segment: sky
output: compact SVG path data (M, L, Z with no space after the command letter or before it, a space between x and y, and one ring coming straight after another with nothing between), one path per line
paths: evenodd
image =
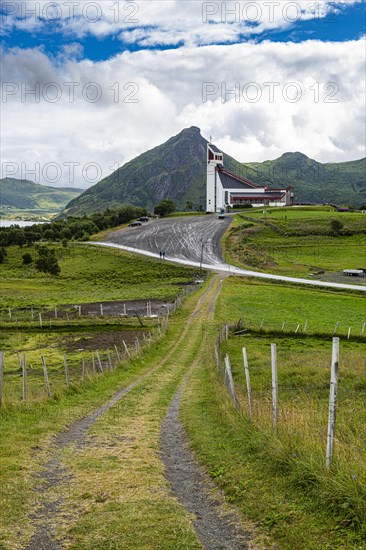
M74 0L56 1L2 0L0 6L1 30L1 177L23 178L54 186L89 187L136 156L162 143L186 127L199 126L203 135L240 162L260 161L277 158L287 151L299 151L320 162L343 162L365 157L365 3L361 1L302 0L291 2L280 0L246 1L154 0Z

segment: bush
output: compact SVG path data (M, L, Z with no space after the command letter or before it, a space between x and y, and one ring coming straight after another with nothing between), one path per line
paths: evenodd
M176 211L176 206L173 200L169 199L163 199L159 204L155 206L154 211L155 214L160 216L163 217Z
M337 219L334 219L330 221L331 231L334 236L338 236L343 227L343 226L342 222Z
M22 255L23 264L26 265L30 265L33 261L33 259L30 253L26 253Z
M6 248L0 248L0 264L4 263L6 256L7 258L7 253L5 249Z
M38 257L35 264L37 270L42 272L49 273L56 276L60 274L61 270L58 263L54 249L50 249L41 245L38 249Z

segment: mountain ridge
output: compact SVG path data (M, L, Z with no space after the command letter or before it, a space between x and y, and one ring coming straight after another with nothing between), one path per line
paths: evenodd
M110 208L117 208L124 204L131 204L144 207L150 210L162 199L169 198L175 201L178 209L185 209L188 202L193 203L194 209L205 209L206 161L206 145L208 141L202 136L198 127L192 126L169 138L166 142L147 151L134 158L71 201L66 206L63 215L81 215ZM361 159L344 163L319 163L299 151L283 153L278 159L256 163L241 163L224 152L224 165L228 169L251 180L256 184L282 188L293 184L295 190L295 201L300 202L330 202L347 203L357 205L366 202L365 185L366 159Z
M8 178L4 178L0 180L0 204L2 208L13 209L54 210L61 211L70 200L84 191L83 189L70 188L64 187L58 188L39 184L27 179Z

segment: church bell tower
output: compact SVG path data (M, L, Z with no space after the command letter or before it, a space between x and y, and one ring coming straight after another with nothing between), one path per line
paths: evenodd
M217 165L223 165L223 153L216 146L211 143L207 143L207 168L206 191L206 213L214 213L218 211L217 202L217 177L218 177L216 169Z

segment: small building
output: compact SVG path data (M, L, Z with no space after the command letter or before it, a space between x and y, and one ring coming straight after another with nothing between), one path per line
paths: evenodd
M362 276L362 278L366 274L364 269L345 269L344 271L343 269L343 274L349 276Z
M264 186L260 186L247 179L236 174L224 168L224 154L214 145L208 142L207 147L207 169L206 192L206 212L220 212L221 209L235 208L235 206L240 206L250 204L254 206L289 206L294 204L294 195L292 186L282 189L271 188Z

